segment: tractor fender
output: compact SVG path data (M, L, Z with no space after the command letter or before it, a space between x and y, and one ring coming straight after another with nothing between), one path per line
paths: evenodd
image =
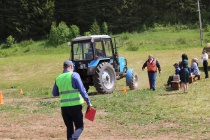
M126 82L127 84L131 83L132 77L133 69L128 69L126 73Z
M102 58L100 59L92 60L88 65L88 67L95 67L102 61L109 62L110 60L110 58Z
M110 58L104 58L100 59L92 60L88 65L87 75L93 75L95 73L95 69L98 65L99 64L102 62L109 62L110 60Z
M126 72L127 68L127 60L123 57L119 57L118 59L120 66L120 72Z

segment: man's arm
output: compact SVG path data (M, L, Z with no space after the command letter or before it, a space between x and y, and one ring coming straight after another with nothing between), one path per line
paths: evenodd
M59 96L59 91L57 86L56 83L55 83L53 87L52 94L54 96Z
M160 74L161 68L159 62L156 60L156 65L158 69L158 70Z
M88 95L81 80L80 75L78 73L74 72L72 75L72 86L76 89L78 89L80 93L88 105L91 105Z
M147 65L147 61L143 64L142 69L143 71Z

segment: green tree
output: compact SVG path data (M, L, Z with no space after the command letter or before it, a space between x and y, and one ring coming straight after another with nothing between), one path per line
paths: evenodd
M102 34L108 34L108 26L106 22L103 22L101 29L102 30Z
M74 30L70 30L70 29L66 24L65 22L60 22L58 26L55 25L57 24L53 22L51 26L51 28L49 36L49 43L52 45L57 46L58 44L62 44L70 40L70 38L71 40L73 36L72 33L74 32L76 34L78 33L77 30L72 31ZM73 26L74 28L75 29L76 26Z
M4 34L5 30L4 17L4 12L5 8L4 10L5 2L2 0L0 0L0 43L4 41L2 40L4 40L6 36Z
M59 34L57 32L57 27L55 22L53 22L51 26L49 37L48 39L50 44L51 44L56 46L58 43Z
M10 48L14 45L15 41L15 40L11 35L7 37L5 47L3 48Z
M7 30L5 31L5 35L10 35L10 34L19 40L22 40L30 38L38 38L42 37L48 33L50 29L50 26L53 20L54 16L53 17L54 11L54 1L52 0L35 0L31 1L23 0L17 0L13 1L5 1L5 6L4 15L5 13L4 19L4 23L5 27Z
M90 32L93 36L94 34L97 35L101 34L100 27L97 21L95 19L90 29Z
M54 20L57 24L63 21L68 25L77 25L80 30L81 34L90 30L93 25L93 21L96 20L98 25L102 25L101 33L106 33L103 28L103 22L106 21L106 24L109 25L108 30L113 33L120 33L125 32L140 31L143 29L144 25L149 28L153 26L156 23L167 25L168 24L173 25L181 23L182 24L193 24L198 23L197 0L114 0L116 1L110 0L103 1L99 0L79 0L75 1L59 0L34 0L30 1L26 0L0 0L0 40L5 40L10 34L17 40L22 40L30 38L37 39L41 38L49 34L51 25ZM200 0L202 20L205 26L209 25L210 19L210 0Z
M71 35L72 39L74 37L76 37L80 35L80 31L78 26L74 25L71 25L70 30L72 37Z

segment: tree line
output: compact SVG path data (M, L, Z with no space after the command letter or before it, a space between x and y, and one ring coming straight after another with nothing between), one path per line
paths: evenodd
M105 1L101 0L77 0L75 1L65 0L0 0L0 40L4 40L10 35L19 41L29 39L39 39L46 38L50 33L51 25L54 23L58 24L64 22L70 27L75 24L80 30L80 35L90 31L92 25L96 20L99 25L106 23L109 28L109 32L113 33L117 33L137 31L141 31L146 27L153 27L156 22L162 25L172 25L176 24L193 25L198 25L198 11L197 0L114 0L116 1L108 0ZM200 4L203 26L207 26L210 21L210 0L200 0Z

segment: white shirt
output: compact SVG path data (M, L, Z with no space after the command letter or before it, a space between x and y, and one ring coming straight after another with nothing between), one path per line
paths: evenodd
M148 61L151 63L152 63L154 59L153 57L151 60Z
M204 53L203 58L203 60L208 60L208 54L206 53Z

